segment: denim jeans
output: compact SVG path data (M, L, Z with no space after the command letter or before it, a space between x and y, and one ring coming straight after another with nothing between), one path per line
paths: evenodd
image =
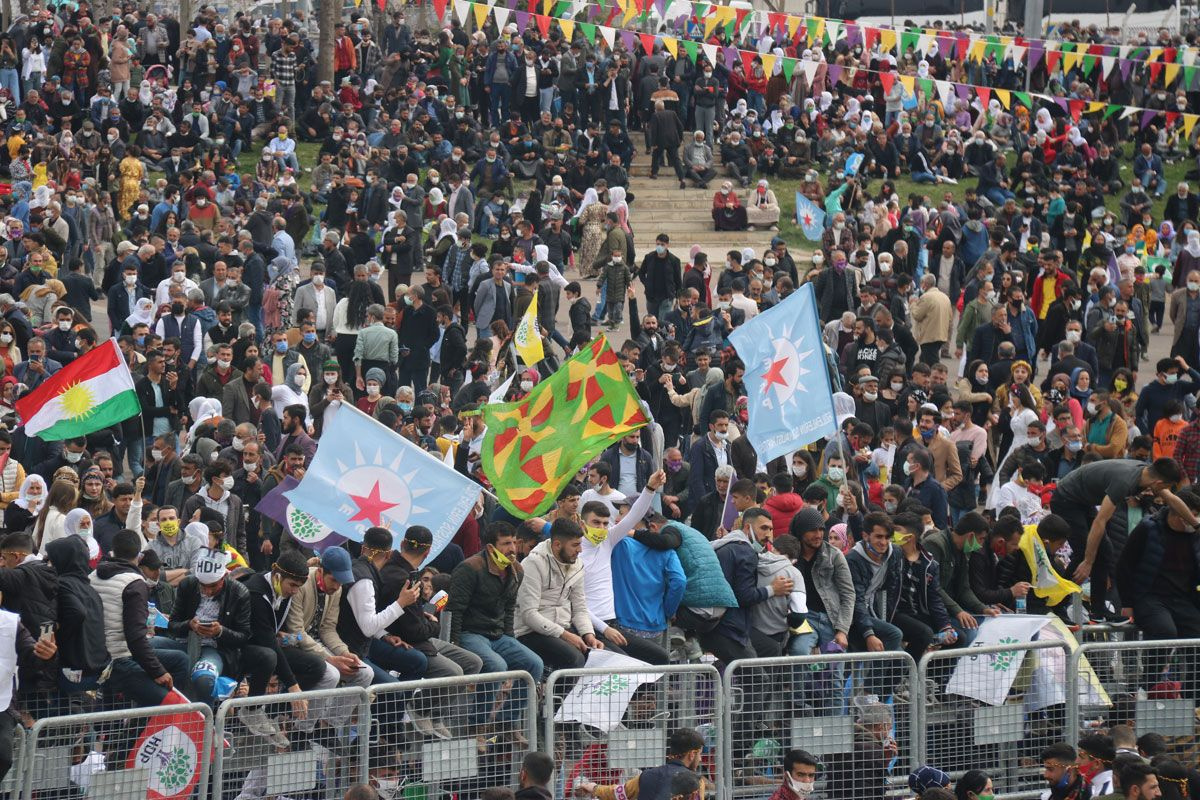
M115 692L124 695L126 699L138 706L159 706L168 694L168 690L154 681L137 662L130 658L121 658L113 660L111 673L105 687L108 692ZM182 689L187 686L187 675L190 663L185 652L156 649L156 654L163 667L172 675L175 687Z
M16 98L21 97L19 83L19 78L18 71L14 68L0 69L0 86L9 89L12 97Z
M509 118L511 88L508 84L500 83L492 83L490 87L490 110L491 124L497 127Z
M459 646L479 656L483 663L481 674L517 670L529 671L535 683L542 679L543 663L540 657L513 637L505 635L493 640L479 634L465 632L460 635ZM485 723L496 693L501 689L498 681L478 685L473 698L472 723L477 725ZM506 701L497 714L497 722L512 722L519 719L526 694L526 687L523 682L516 682L512 688Z
M426 656L418 650L411 648L407 649L393 646L380 639L372 639L369 645L366 662L372 669L375 675L374 684L412 681L424 677L428 662ZM399 673L399 678L391 675L392 670Z
M216 648L211 646L202 646L196 662L190 666L190 682L197 702L214 703L214 690L217 678L223 673L224 661ZM165 652L178 652L187 657L188 641L165 636L154 636L150 643L160 655Z
M139 437L135 436L130 439L128 445L128 459L131 472L134 479L143 475L145 470L144 465L147 445L149 441L149 437Z

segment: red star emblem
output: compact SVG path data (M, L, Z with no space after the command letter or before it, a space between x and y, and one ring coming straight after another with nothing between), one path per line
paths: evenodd
M806 212L802 218L802 226L808 226L812 225L813 221L811 214Z
M385 501L380 497L380 483L376 481L368 495L362 496L350 494L350 498L358 506L359 512L349 519L350 522L361 520L371 521L372 525L378 527L382 525L382 513L398 504Z
M787 364L789 359L785 357L773 362L770 367L763 376L764 384L763 389L764 393L769 390L772 384L778 384L786 388L787 383L783 376L783 369Z

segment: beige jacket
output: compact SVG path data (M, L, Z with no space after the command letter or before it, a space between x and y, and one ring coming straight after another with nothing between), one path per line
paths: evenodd
M299 646L301 650L327 659L332 656L349 654L349 649L336 634L336 629L342 589L340 588L326 599L323 614L319 626L319 640L308 635L309 629L317 610L319 589L316 584L316 566L309 569L309 578L297 593L292 597L283 629L285 633L300 633L304 634Z
M947 342L950 338L950 328L953 315L953 307L948 296L935 286L917 298L910 306L910 313L915 323L914 336L919 346L936 342Z

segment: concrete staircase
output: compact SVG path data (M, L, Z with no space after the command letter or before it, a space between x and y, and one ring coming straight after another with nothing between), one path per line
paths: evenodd
M771 239L777 233L764 229L741 232L719 232L714 230L711 215L712 196L720 184L722 177L715 178L707 191L694 188L680 189L672 169L664 164L656 181L649 178L649 159L644 163L635 163L631 169L629 190L635 199L630 205L630 223L634 230L639 263L642 256L653 251L657 235L664 232L669 236L671 249L686 265L688 250L696 243L708 257L715 276L721 270L727 250L751 247L759 258L768 247Z

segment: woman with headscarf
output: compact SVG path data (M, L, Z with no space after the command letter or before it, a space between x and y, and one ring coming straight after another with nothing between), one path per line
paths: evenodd
M982 427L986 426L994 397L989 390L989 368L987 363L981 359L975 359L968 364L964 373L955 383L956 400L969 402L972 406L971 417L974 424Z
M126 318L121 329L121 335L131 335L135 326L143 324L153 328L156 316L154 302L151 298L141 298L136 301L134 308Z
M1200 231L1190 228L1186 232L1186 236L1175 263L1172 279L1172 287L1177 289L1186 287L1188 274L1194 270L1200 271Z
M766 179L760 179L755 188L749 190L745 203L746 209L747 222L750 230L754 230L756 226L761 227L769 227L771 231L777 230L780 217L780 207L775 195Z
M437 219L447 213L447 204L442 189L435 186L429 190L424 203L424 208L423 219L432 221Z
M303 405L307 411L309 405L307 392L309 381L309 376L306 363L302 358L287 368L284 382L271 388L273 407L277 415L282 419L284 409L288 406L298 404ZM306 419L306 425L311 424L311 419Z
M93 533L94 518L88 510L82 507L73 509L65 515L63 523L63 536L77 536L87 544L88 548L89 566L94 567L101 555L98 544L95 539ZM44 542L41 554L45 558L45 545L50 542Z
M104 488L105 481L103 472L97 467L93 466L87 470L82 479L79 507L86 510L94 519L106 514L113 507L113 503L107 498Z
M630 211L628 204L626 200L627 193L625 188L618 186L609 189L609 196L608 211L617 213L623 230L630 234L632 230L628 222L628 218Z
M996 461L996 465L1004 465L1012 454L1031 440L1028 434L1028 426L1033 422L1038 421L1038 404L1031 393L1029 387L1023 384L1014 384L1009 387L1009 418L1008 427L1011 434L1011 443L1005 451L1003 457ZM989 490L986 508L995 509L995 500L1000 484L1000 470L998 469Z
M292 312L294 305L295 292L299 282L299 275L292 260L282 255L273 259L268 265L269 284L264 291L262 304L265 335L268 337L279 331L287 332L292 326Z
M38 515L45 500L47 492L46 481L39 475L34 474L26 477L20 486L18 497L7 505L3 512L4 529L10 533L27 531L31 529Z
M31 324L36 328L53 320L53 310L64 297L66 292L64 284L56 278L52 278L40 285L29 285L21 294L20 299L26 303Z
M714 195L711 212L715 231L744 231L748 228L747 212L733 188L732 182L726 180Z
M595 278L597 273L592 266L606 237L605 222L609 206L601 202L595 188L588 188L585 192L580 208L575 217L580 231L581 241L576 261L580 268L581 278Z
M1111 396L1117 399L1122 405L1126 418L1136 419L1136 408L1138 400L1138 394L1135 388L1135 381L1132 371L1124 366L1113 371Z

